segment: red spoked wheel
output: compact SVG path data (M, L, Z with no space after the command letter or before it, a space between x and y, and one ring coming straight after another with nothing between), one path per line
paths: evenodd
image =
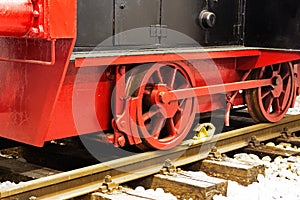
M181 143L188 133L194 120L195 114L194 99L185 99L174 101L167 103L163 103L160 98L161 92L192 87L192 74L187 71L187 66L182 62L177 63L168 63L164 64L160 63L154 63L139 66L131 70L126 83L126 90L127 96L135 97L139 98L136 104L130 106L136 106L136 121L137 127L142 144L136 145L143 150L150 149L169 149Z
M251 78L254 79L265 79L269 78L272 79L272 86L268 86L251 89L247 90L245 94L245 98L248 108L250 114L255 121L260 122L274 122L278 121L283 118L286 113L290 107L293 100L295 83L292 64L290 63L282 63L280 64L276 64L264 67L260 69L255 70Z

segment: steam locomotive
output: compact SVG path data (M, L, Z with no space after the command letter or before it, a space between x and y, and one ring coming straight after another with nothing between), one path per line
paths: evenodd
M181 143L191 129L196 113L210 112L220 109L225 109L225 125L229 124L230 109L236 105L247 105L250 114L256 122L276 122L283 118L289 108L293 106L296 97L299 93L298 65L300 58L300 2L295 0L259 0L97 0L0 0L0 62L0 136L35 146L43 146L44 142L79 135L100 132L107 136L108 141L119 147L134 145L142 149L169 149Z

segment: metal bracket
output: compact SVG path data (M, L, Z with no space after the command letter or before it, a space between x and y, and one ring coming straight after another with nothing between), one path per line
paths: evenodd
M281 138L287 139L293 137L295 137L295 133L290 132L286 126L281 132Z
M0 55L0 61L14 62L19 63L39 64L42 65L51 66L55 64L56 60L56 53L55 44L56 40L54 39L51 40L46 42L49 43L50 41L50 50L51 54L49 60L39 60L38 58L36 59L17 58L5 57L1 57Z
M248 147L255 148L263 146L263 144L258 140L256 136L252 136L249 142Z
M211 150L208 155L207 159L212 160L221 161L225 159L226 157L225 155L220 153L216 147L215 146L211 148Z
M118 184L112 181L112 179L110 175L106 175L104 180L104 184L103 182L99 189L100 192L105 193L112 193L114 191L118 190L118 191L122 190L122 187Z
M135 106L131 106L137 104L133 102L138 99L130 97L126 97L125 91L126 83L125 79L126 71L126 66L117 66L115 72L115 110L114 118L112 124L114 131L114 135L113 142L115 146L119 147L123 147L128 142L130 145L142 143L138 136L137 129L137 122L131 116L135 116L136 110Z
M150 37L157 37L166 38L167 36L167 25L163 25L158 24L154 25L150 25Z
M170 159L167 159L164 164L163 168L160 170L160 174L166 175L170 175L171 176L175 174L175 173L179 173L183 171L179 168L176 168L175 165L173 165Z
M120 146L125 145L123 136L127 138L128 142L130 145L143 143L142 142L138 133L138 125L136 119L134 118L136 111L136 106L132 106L132 105L136 105L136 101L139 99L130 97L124 101L124 105L123 112L121 115L116 116L115 121L115 126L113 126L113 127L115 131L115 136L114 143L116 146ZM121 138L118 138L118 136L121 136Z

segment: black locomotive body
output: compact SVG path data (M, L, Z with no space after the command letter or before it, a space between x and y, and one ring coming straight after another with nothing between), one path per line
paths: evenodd
M78 37L76 47L93 47L98 45L110 38L105 45L118 46L128 46L132 45L151 46L157 47L161 45L170 45L168 38L168 29L173 30L186 35L204 46L209 45L236 45L240 43L241 39L241 35L240 31L242 23L242 15L239 0L177 0L106 0L102 1L96 0L78 0ZM172 45L186 46L191 45L191 41L177 41L175 37ZM138 29L143 27L139 33L139 29L132 38L128 30Z
M111 0L91 0L87 1L83 0L78 0L78 26L76 47L94 47L98 45L115 47L122 46L149 46L155 48L165 46L177 46L175 47L194 45L189 39L179 41L173 34L167 33L171 30L181 33L203 46L243 45L247 46L295 49L300 47L297 42L300 38L300 13L299 15L300 2L296 0L277 1L267 0L256 1L236 0ZM128 30L140 29L134 35Z

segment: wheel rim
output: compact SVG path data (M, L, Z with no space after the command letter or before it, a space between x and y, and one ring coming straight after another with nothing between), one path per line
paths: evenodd
M141 66L134 68L131 72L126 85L127 94L139 98L137 105L131 105L136 107L136 121L139 133L143 143L137 146L144 150L149 148L153 149L169 149L181 143L188 133L193 122L195 113L194 110L194 99L186 99L175 101L168 103L161 103L159 96L160 92L165 92L170 90L187 88L192 86L191 76L185 69L183 63L177 64L170 63L166 64L158 63L153 64L149 64L146 66Z
M250 115L252 116L255 121L260 122L274 122L278 121L284 117L290 106L293 100L294 88L295 87L294 82L293 69L291 63L283 63L279 64L268 66L254 72L253 77L255 79L264 79L271 78L273 86L268 86L252 89L246 91L246 101Z

